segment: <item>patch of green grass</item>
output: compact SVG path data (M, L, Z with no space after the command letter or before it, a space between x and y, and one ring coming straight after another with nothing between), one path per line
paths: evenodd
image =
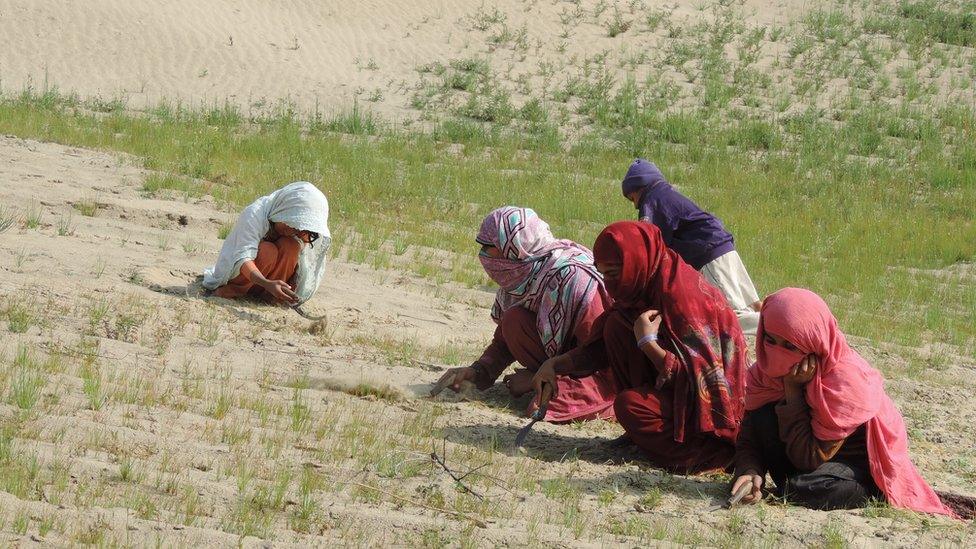
M295 386L293 393L292 404L291 404L289 417L292 430L301 433L307 430L311 421L311 410L308 404L303 390Z
M220 240L225 240L230 233L233 228L233 224L229 223L221 223L218 229L218 235L217 235Z
M335 132L354 135L376 135L381 129L383 124L369 111L365 111L359 107L357 102L351 110L334 114L329 119L314 118L309 126L311 131L324 132Z
M70 212L69 213L60 215L57 224L57 231L59 236L69 236L74 234L74 227L72 224L72 216Z
M24 333L38 321L37 314L33 300L20 297L10 299L3 311L8 321L8 329L13 333Z
M619 10L615 6L614 12L612 17L606 21L604 25L607 30L608 36L612 38L627 32L631 27L633 23L633 20L625 18Z
M88 217L95 217L100 207L98 202L91 198L86 198L86 199L76 202L71 206L82 214L81 215Z
M32 199L30 204L24 214L23 221L25 228L30 229L35 229L39 227L41 222L41 210L36 201Z
M638 504L647 510L655 509L661 504L662 498L662 493L659 487L652 487L639 497Z
M87 400L90 409L96 411L100 410L106 402L108 397L104 388L101 374L96 368L83 366L81 372L81 377L83 385L83 391Z
M221 390L217 396L216 400L210 408L208 412L209 416L219 420L224 418L230 410L233 403L231 395L225 390Z
M7 398L7 402L23 410L31 410L40 398L41 391L46 383L46 378L40 366L35 361L32 355L24 347L18 354L15 363Z
M843 549L849 546L847 538L842 531L840 526L836 521L831 521L823 528L823 547L826 549Z
M486 76L490 73L490 64L486 58L472 57L468 58L459 58L450 61L449 66L458 72L471 73Z
M480 79L477 74L457 71L452 71L445 75L443 83L444 87L449 89L472 92L476 89Z
M143 191L150 195L155 195L162 190L172 190L181 193L186 196L197 196L206 191L206 186L193 182L190 178L170 174L150 173L143 182Z
M865 30L887 34L914 43L928 43L932 42L967 47L976 47L976 13L971 6L963 3L957 5L937 0L900 0L888 13L872 14L866 19Z
M320 475L310 468L303 468L298 483L298 502L291 511L288 521L290 529L300 533L312 533L316 523L320 520L320 506L314 494L321 489L324 482Z

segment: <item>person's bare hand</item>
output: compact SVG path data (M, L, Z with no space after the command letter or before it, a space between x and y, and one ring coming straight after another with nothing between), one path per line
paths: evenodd
M555 368L559 357L554 357L548 359L541 365L532 378L532 388L538 396L543 394L543 386L548 383L551 387L552 391L552 398L557 397L557 389Z
M815 355L807 355L799 362L791 370L784 378L784 383L795 386L803 386L813 378L816 372L819 362Z
M505 376L502 381L508 389L512 397L519 397L533 390L533 375L528 369L520 368L513 373Z
M638 340L648 335L657 334L660 328L661 320L661 314L656 310L650 309L640 314L634 322L634 331L635 339Z
M742 486L752 483L752 490L740 500L740 503L747 504L754 503L762 499L762 491L763 479L759 475L751 474L746 474L738 477L733 483L730 494L734 496Z
M298 297L291 286L287 282L280 280L267 280L260 285L267 293L280 302L289 303L294 303L298 301Z
M452 368L446 371L437 382L437 386L447 381L445 380L451 380L447 387L448 387L455 392L460 392L462 383L466 381L474 382L476 375L474 368L470 367L466 367Z

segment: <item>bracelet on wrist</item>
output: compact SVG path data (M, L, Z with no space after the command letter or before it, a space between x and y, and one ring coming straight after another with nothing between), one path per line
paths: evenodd
M637 342L637 348L641 348L648 343L653 342L658 340L658 336L655 332L654 334L648 334L640 338Z

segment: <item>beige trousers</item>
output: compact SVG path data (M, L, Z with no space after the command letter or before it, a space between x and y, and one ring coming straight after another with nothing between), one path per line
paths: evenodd
M713 260L702 267L700 272L707 281L721 291L736 314L743 332L747 335L755 336L758 327L759 311L753 308L754 303L758 307L759 298L756 289L738 253L733 250Z

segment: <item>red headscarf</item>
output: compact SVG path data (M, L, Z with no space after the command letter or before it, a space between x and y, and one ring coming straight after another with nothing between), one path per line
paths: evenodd
M813 433L817 439L827 441L841 440L849 436L862 424L866 424L869 465L872 477L891 505L917 511L954 516L916 470L908 453L908 439L902 416L885 392L883 376L849 347L826 303L812 291L796 288L785 288L767 297L763 303L757 335L757 362L749 369L747 377L746 408L752 410L784 398L783 378L805 355L815 355L820 361L813 378L805 387L805 397L809 406ZM800 350L791 351L763 342L767 331L787 340Z
M614 307L631 318L649 309L659 310L662 318L660 337L663 345L676 358L673 362L674 420L675 441L682 442L686 434L709 433L734 442L744 411L744 379L747 362L745 340L736 316L718 290L705 281L701 275L664 244L659 229L653 224L623 221L609 225L601 232L594 245L595 262L620 264L621 272L617 280L605 282L606 288L615 301Z

